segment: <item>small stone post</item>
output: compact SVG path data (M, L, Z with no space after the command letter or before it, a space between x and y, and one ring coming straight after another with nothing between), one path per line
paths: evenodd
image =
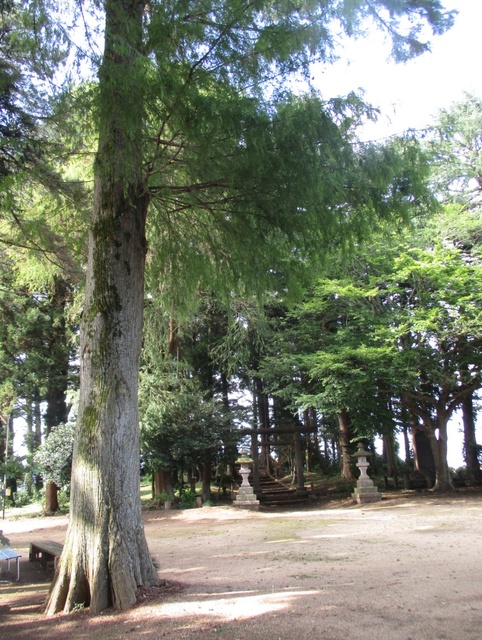
M253 461L247 454L246 452L242 452L240 458L235 462L241 465L240 474L242 477L242 483L238 491L236 498L233 502L234 506L259 510L259 501L256 497L253 488L249 483L248 477L250 473L250 465L252 465Z
M381 500L381 495L371 479L367 474L367 469L369 465L367 458L371 453L363 449L363 442L358 442L358 451L352 456L358 459L356 465L360 470L360 475L357 481L357 486L352 494L353 500L359 504L373 502Z

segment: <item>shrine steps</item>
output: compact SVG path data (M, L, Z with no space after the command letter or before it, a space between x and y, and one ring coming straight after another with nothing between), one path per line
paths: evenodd
M256 493L257 497L260 502L260 506L264 507L277 506L293 506L305 504L309 501L308 495L300 495L294 487L289 487L272 477L266 474L260 474L260 491Z

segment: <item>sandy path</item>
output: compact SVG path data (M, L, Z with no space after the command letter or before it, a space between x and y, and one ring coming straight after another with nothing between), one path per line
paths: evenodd
M99 640L111 638L191 638L233 640L257 639L392 640L482 639L482 495L445 500L430 497L387 501L364 507L318 508L296 511L252 512L226 508L145 513L146 530L151 552L158 562L160 574L169 584L161 598L146 599L144 605L122 614L107 613L94 619L84 613L44 621L32 607L29 613L25 598L19 606L13 584L0 589L0 601L4 614L0 624L2 638L28 638L34 628L36 638L91 638L94 632ZM42 520L6 523L2 526L14 547L26 550L31 537L63 541L67 521ZM45 583L36 594L36 606L47 588Z

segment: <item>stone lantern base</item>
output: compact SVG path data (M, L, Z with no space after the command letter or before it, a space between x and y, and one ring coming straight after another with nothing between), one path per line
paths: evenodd
M251 491L247 491L241 486L235 500L233 502L233 506L252 509L253 510L259 510L259 501L253 491L252 487L250 487Z
M240 471L239 471L242 477L242 482L235 500L233 501L233 505L237 507L248 508L254 510L259 510L259 501L256 496L252 487L249 482L248 477L250 473L250 465L252 464L252 460L246 454L242 454L241 458L237 461L241 466Z
M355 503L361 504L375 502L381 500L382 496L379 491L377 487L374 486L370 487L356 487L351 495Z

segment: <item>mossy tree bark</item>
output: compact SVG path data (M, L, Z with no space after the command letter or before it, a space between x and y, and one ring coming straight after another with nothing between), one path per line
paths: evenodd
M145 220L148 201L141 176L142 80L137 62L137 52L141 49L143 3L134 3L130 0L107 0L105 4L106 18L106 37L104 57L99 76L100 98L99 144L96 162L96 180L92 223L90 236L85 303L81 336L81 387L77 433L74 451L71 496L71 517L64 549L47 602L46 614L72 610L80 602L95 613L111 605L122 610L134 605L138 585L155 585L159 581L146 543L141 514L139 482L139 436L137 398L139 361L142 333L145 246Z

